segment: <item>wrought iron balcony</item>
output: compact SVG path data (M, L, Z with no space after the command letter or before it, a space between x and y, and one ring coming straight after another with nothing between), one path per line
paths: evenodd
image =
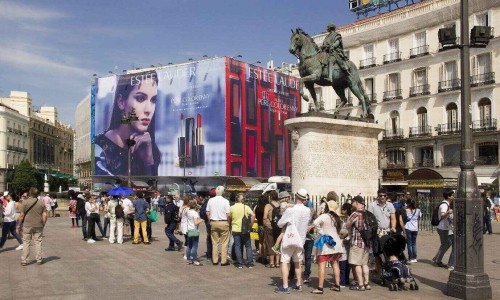
M484 119L483 120L473 121L472 128L472 129L474 132L483 131L496 131L497 129L497 119Z
M432 133L430 124L425 126L410 127L409 130L409 137L414 137L431 136Z
M494 156L492 155L490 156L480 156L476 157L475 161L476 165L494 165L498 166L498 156Z
M384 57L384 62L382 63L386 64L401 61L401 52L392 52L394 53L385 54Z
M415 167L433 167L435 166L434 161L433 159L424 159L420 161L415 161L413 165Z
M429 45L424 45L422 46L421 46L410 49L410 58L416 58L414 57L424 56L429 54Z
M440 135L455 134L459 134L461 131L461 123L459 122L455 122L457 123L450 123L440 124L435 128L439 136Z
M392 162L388 161L386 164L386 168L389 169L393 169L398 168L396 169L406 168L406 162L404 161Z
M395 130L389 129L391 130L384 130L383 135L383 139L400 139L404 138L404 132L402 128L399 128Z
M451 91L454 90L460 90L461 86L461 79L460 79L456 78L458 79L453 79L444 81L440 81L438 84L438 93Z
M372 103L377 103L377 97L376 93L371 93L373 94L367 94L369 102Z
M402 90L400 89L396 89L398 90L386 91L385 90L383 97L383 101L389 101L399 99L403 99L402 94Z
M362 60L360 60L360 69L363 69L372 67L376 66L376 57L372 57Z
M460 159L458 158L452 158L450 159L446 159L442 161L442 166L445 166L456 167L460 166Z
M430 86L429 84L425 84L423 85L410 87L410 92L409 96L412 97L414 97L424 95L430 95Z
M471 86L475 87L476 86L480 86L490 84L494 84L495 82L495 73L493 72L489 72L491 73L487 73L475 75L470 77Z
M449 42L443 45L441 42L439 45L439 52L444 51L446 50L459 48L460 42L461 41L460 37L455 37L457 38L453 41L455 42Z

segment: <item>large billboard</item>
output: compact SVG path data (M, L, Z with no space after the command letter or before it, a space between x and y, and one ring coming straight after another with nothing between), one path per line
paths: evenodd
M265 69L227 58L217 58L172 66L131 74L110 76L97 79L92 94L92 142L94 146L94 176L124 176L128 175L128 155L130 154L131 176L226 176L267 177L273 175L289 175L290 165L290 154L288 133L283 125L284 120L299 111L298 79ZM133 121L132 110L138 119ZM132 144L126 140L134 140Z

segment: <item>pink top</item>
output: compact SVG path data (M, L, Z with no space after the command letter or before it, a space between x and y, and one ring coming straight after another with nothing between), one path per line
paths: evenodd
M72 209L74 206L76 209L77 201L73 199L68 202L68 207L71 208L70 212L69 213L69 217L72 218L76 218L76 212L74 213L73 214Z

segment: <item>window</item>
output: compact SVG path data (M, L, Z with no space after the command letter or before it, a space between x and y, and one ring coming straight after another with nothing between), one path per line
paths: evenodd
M417 162L417 166L424 167L433 167L434 165L433 147L431 146L427 146L418 149L417 158L421 159Z
M474 61L473 59L473 74L479 75L482 74L490 73L491 71L491 54L489 53L484 53L486 54L477 55L475 59Z
M413 86L422 86L426 84L427 84L427 69L425 68L420 68L415 70L414 69L413 78Z
M388 79L387 89L388 91L392 91L400 89L400 86L399 73L392 73L394 74L389 74Z
M454 103L450 103L446 106L447 124L447 129L450 130L458 130L458 109L456 104Z
M443 73L443 80L446 81L453 80L458 78L457 63L456 61L450 61L452 62L447 62L444 64Z
M417 111L417 120L419 129L423 132L426 131L428 123L427 122L427 111L425 107L420 107Z
M476 159L476 163L480 165L498 165L498 143L494 142L496 143L486 142L488 143L484 143L478 144L478 155Z
M400 126L400 119L399 112L397 111L392 111L390 114L390 118L389 129L393 131L391 132L397 133L398 130Z
M425 32L416 33L415 36L415 47L422 47L426 45L426 32L424 31Z
M393 61L398 61L402 58L400 57L399 44L399 40L397 39L393 39L388 41L388 54L386 55L384 55L384 63L395 62Z
M373 78L368 78L364 80L365 84L365 91L369 98L370 102L376 102L376 98L374 92L374 82Z
M480 14L476 15L475 25L478 26L489 26L488 14L486 13L482 13L484 14Z
M366 45L368 46L364 46L364 52L363 50L364 58L366 59L373 58L374 56L374 46L372 45Z
M489 123L489 122L491 119L491 103L490 99L486 98L484 98L480 100L478 104L480 121L482 122Z
M392 39L394 40L389 40L389 53L392 53L399 52L399 40L397 39Z
M399 167L404 168L405 166L405 150L403 149L396 149L392 150L387 150L386 153L387 163L387 167Z

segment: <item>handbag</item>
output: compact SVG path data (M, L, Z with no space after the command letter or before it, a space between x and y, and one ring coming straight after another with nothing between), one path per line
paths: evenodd
M301 248L303 247L303 243L298 231L295 225L292 223L293 224L288 224L285 231L282 242L282 247L285 248Z
M195 228L196 229L192 229L188 230L187 235L189 237L199 237L199 230Z
M157 211L153 209L153 210L150 211L150 217L149 215L151 222L157 222Z
M245 204L244 202L244 207L242 220L241 229L241 234L248 234L252 231L252 227L251 220L245 213Z

